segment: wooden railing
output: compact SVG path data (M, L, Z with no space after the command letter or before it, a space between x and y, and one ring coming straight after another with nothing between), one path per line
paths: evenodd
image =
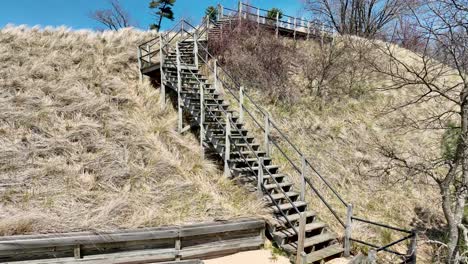
M300 180L301 199L306 200L307 187L327 208L334 218L344 229L344 240L345 256L349 256L352 242L370 247L369 261L374 264L377 252L386 252L403 257L403 263L416 263L417 232L413 230L407 230L360 218L353 214L353 206L345 200L325 177L320 174L303 152L299 150L272 119L269 113L263 108L251 97L234 77L220 65L216 58L210 53L206 44L206 38L199 37L209 32L207 31L217 23L206 16L199 27L195 27L186 21L180 20L180 30L174 33L172 37L168 39L168 33L139 46L139 50L148 43L157 42L161 49L160 63L161 67L165 62L164 58L170 53L174 39L176 39L175 49L178 50L178 43L190 38L194 43L194 61L201 61L213 79L214 88L219 91L224 90L226 99L230 101L232 106L238 109L240 121L251 125L256 130L264 134L263 148L269 156L273 150L277 150L279 155L286 160L291 171L295 172ZM377 245L352 237L353 226L358 222L387 230L406 234L406 236L385 245ZM200 113L200 115L208 114L215 119L218 124L225 126L226 131L226 146L230 145L230 131L238 129L232 122L232 118L228 112L224 110L222 118L217 117L212 113ZM250 167L258 181L259 189L264 189L262 182L263 172L265 168L261 157L256 156L259 162L259 170L257 171ZM176 65L167 65L178 69L178 84L176 88L179 93L181 89L180 74L184 61L178 54ZM404 253L397 252L389 248L410 240L408 251ZM300 237L304 237L292 223L282 214L286 221L296 234ZM178 104L179 120L182 119L180 98ZM226 166L229 158L228 147L224 156ZM161 83L164 84L164 74L161 70ZM253 150L252 146L245 140L249 149ZM194 72L188 68L192 75L197 78ZM240 10L239 14L248 14ZM274 205L279 207L272 198ZM246 4L240 3L240 7ZM179 123L179 131L182 129ZM331 199L337 200L332 203ZM300 211L293 205L295 210ZM270 136L275 133L275 137ZM319 185L324 187L319 189Z
M275 17L271 17L270 11L249 5L240 1L236 10L218 5L217 20L230 19L238 19L239 21L246 20L256 23L260 26L266 26L274 29L277 37L280 32L286 30L292 33L295 39L296 35L301 33L306 36L307 39L312 36L319 37L333 37L336 32L332 26L317 20L309 20L302 18L294 17L283 14L277 13Z

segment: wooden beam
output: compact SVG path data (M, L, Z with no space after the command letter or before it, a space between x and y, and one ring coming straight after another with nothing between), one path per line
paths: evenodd
M296 259L296 264L302 264L302 254L304 251L305 232L306 220L306 214L305 212L301 212L300 214L298 236L297 246Z

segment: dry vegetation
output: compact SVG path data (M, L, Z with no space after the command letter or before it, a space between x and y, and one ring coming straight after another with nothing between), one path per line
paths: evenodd
M197 140L190 134L180 135L175 132L176 115L170 105L165 109L160 109L158 102L159 93L146 82L139 84L137 71L136 44L150 38L151 34L130 29L100 33L70 30L65 28L45 28L7 27L0 30L0 235L81 230L98 230L176 224L241 216L253 216L261 213L259 203L242 189L225 180L213 164L201 158Z
M244 84L250 93L267 108L273 119L295 144L306 153L316 169L330 181L346 201L353 204L355 215L380 222L409 229L416 228L421 232L419 257L423 264L436 261L433 257L437 249L427 245L430 239L444 240L444 222L439 191L436 185L429 179L406 174L404 170L385 171L386 160L381 153L384 146L410 153L414 153L415 157L429 159L439 156L442 150L441 141L443 131L434 130L422 132L411 127L405 129L399 126L402 120L421 119L449 106L432 101L398 111L388 112L390 106L405 102L409 95L399 92L388 92L379 90L393 81L389 78L374 71L373 63L383 66L388 63L376 47L383 43L373 43L352 37L337 38L334 43L322 46L317 42L294 41L289 39L273 40L263 33L236 37L234 43L219 49L219 54L227 69L238 68L232 71ZM359 239L383 245L401 238L403 234L369 226L365 224L357 224L352 235ZM283 65L274 67L285 70L289 77L280 84L260 87L256 84L269 83L270 69L256 66L263 61L262 57L277 58ZM309 196L315 210L319 211L320 216L338 233L343 233L342 229L324 205L310 192ZM313 173L309 173L316 185L343 217L346 210ZM295 174L285 158L273 147L275 162L282 165L283 170L296 177L299 185L299 175ZM410 51L394 46L401 59L410 61L414 57ZM299 158L285 142L280 140L280 145L284 146L290 155L300 164ZM367 249L354 243L355 252ZM407 247L403 245L392 248L403 252ZM382 254L391 263L395 262L391 255ZM259 47L251 43L267 43L268 47ZM262 53L270 48L276 48L274 53ZM261 131L257 129L257 139L262 139ZM264 70L261 74L251 74L256 70ZM279 54L286 49L287 58ZM273 131L272 137L278 139L279 135ZM238 55L247 51L248 55ZM253 128L251 120L247 120Z

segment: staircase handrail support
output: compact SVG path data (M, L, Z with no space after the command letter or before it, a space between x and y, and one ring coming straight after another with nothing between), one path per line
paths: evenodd
M285 197L292 206L299 215L301 213L290 198L281 187L277 180L273 176L269 170L266 170L271 178L275 183L279 190L283 193ZM298 232L281 209L280 209L279 205L268 192L265 192L278 209L279 211L289 224L296 234L298 234ZM232 126L239 133L243 140L246 144L257 160L259 162L260 158L255 152L255 151L248 141L242 133L236 126ZM218 120L217 116L212 113L210 107L206 110L209 112L219 125L223 126L223 123ZM218 103L220 102L215 101L216 103L222 111L223 114L226 120L228 116L227 111ZM253 169L251 165L247 162L246 162L252 172L254 172L257 178L259 177L257 171ZM188 69L192 76L196 78L198 82L202 81L195 75L191 69ZM258 162L259 166L266 169L265 165ZM246 161L245 157L243 155L239 149L240 156ZM231 117L229 121L230 124L234 123ZM262 189L266 189L262 181ZM230 141L236 146L235 140ZM181 59L181 63L183 62Z
M379 247L366 242L351 238L350 240L377 248L377 249L393 253L398 253L387 249L389 247L406 240L415 238L417 236L415 232L397 228L393 228L386 225L355 217L351 220L365 222L369 224L407 233L411 233L411 235L385 246ZM218 79L234 98L237 103L239 99L232 89L220 76L222 71L234 85L234 89L240 89L239 83L222 67L217 62L218 74ZM305 159L306 163L315 173L319 178L333 193L340 201L343 205L347 206L348 205L344 200L325 178L314 168L308 159ZM306 182L317 195L320 199L327 207L343 227L345 225L331 206L314 186L308 177L306 177ZM207 30L210 24L214 23L211 19L205 17L200 27L196 28L186 21L182 20L173 27L175 28L181 23L189 25L195 32ZM303 156L302 152L296 147L270 118L270 124L298 155ZM277 143L273 138L271 141L297 172L300 172L299 167L292 161L281 147ZM259 112L264 116L267 115L266 110L261 107L253 100L251 96L244 91L244 98L247 98L251 104L255 106L255 110ZM179 34L187 33L187 39L194 35L182 28L169 41L165 41L162 49L165 53L169 53L165 50L170 46L170 42ZM244 111L248 114L261 130L265 131L265 129L262 125L247 108L245 103L241 105ZM144 46L152 41L155 41L154 45L160 41L156 38L139 45L140 50L145 51ZM214 59L214 56L203 45L199 45L199 48L203 49L210 59ZM212 73L214 70L204 58L198 53L199 57L203 60ZM240 132L248 147L252 149L252 147ZM285 217L295 232L297 233L297 231L287 218ZM166 32L162 40L166 39L170 32ZM226 111L221 106L222 111L226 116ZM253 152L257 159L259 159L255 152ZM272 197L269 198L275 203ZM206 19L210 19L208 24ZM277 180L272 177L277 184ZM292 204L297 211L299 210ZM264 167L264 163L260 166ZM272 176L268 170L266 171ZM199 41L198 39L194 41ZM192 74L194 73L190 70ZM252 169L250 165L248 166Z

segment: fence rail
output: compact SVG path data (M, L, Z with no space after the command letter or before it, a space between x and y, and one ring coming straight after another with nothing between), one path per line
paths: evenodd
M178 37L177 44L185 39L192 39L198 50L194 54L194 61L200 60L213 79L215 85L215 89L219 90L221 85L229 99L239 111L239 115L242 119L249 118L254 129L258 129L264 136L263 147L268 154L273 147L279 151L280 156L287 160L293 171L298 174L303 185L301 189L301 197L305 196L307 186L328 210L344 229L345 233L344 241L345 247L345 255L349 255L351 242L359 243L375 249L375 253L383 251L406 257L405 263L415 262L417 232L413 230L407 230L357 217L353 215L352 205L345 200L325 177L319 173L302 151L294 144L271 118L268 112L257 103L245 90L241 85L217 60L209 51L206 42L209 30L219 21L227 17L231 19L236 18L241 22L242 20L256 17L258 22L267 15L261 14L269 11L239 2L238 10L218 6L218 20L213 22L207 15L202 21L199 27L195 27L186 21L182 20L178 23L180 28L168 41L167 39L169 32L159 39L159 45L163 54L160 59L161 66L164 62L164 56L170 53L170 48L174 45L173 41ZM397 232L402 232L409 235L381 247L352 237L352 230L357 222ZM407 253L402 254L388 248L408 240L412 242ZM221 124L227 121L226 130L239 129L231 124L232 120L228 113L224 111L222 120L216 120ZM324 192L328 192L331 196L340 206L336 207L325 197ZM139 55L147 43L158 42L158 39L153 39L139 46ZM295 18L294 26L297 26L297 20L301 23L305 21L311 26L314 22ZM258 180L263 176L249 165ZM297 226L293 225L284 217L295 233L298 234ZM260 168L265 168L261 158L257 156ZM325 188L319 190L314 180L322 184ZM280 25L278 16L276 22L276 28ZM182 58L177 58L180 63L184 62ZM275 138L271 137L272 132L276 134ZM246 139L247 147L252 148ZM322 24L320 28L324 29L326 25ZM257 9L256 13L249 11ZM229 142L229 135L225 141ZM176 64L172 67L181 67ZM144 60L144 55L139 57ZM296 158L291 157L292 153ZM265 188L260 184L260 188ZM285 143L286 147L281 145Z

